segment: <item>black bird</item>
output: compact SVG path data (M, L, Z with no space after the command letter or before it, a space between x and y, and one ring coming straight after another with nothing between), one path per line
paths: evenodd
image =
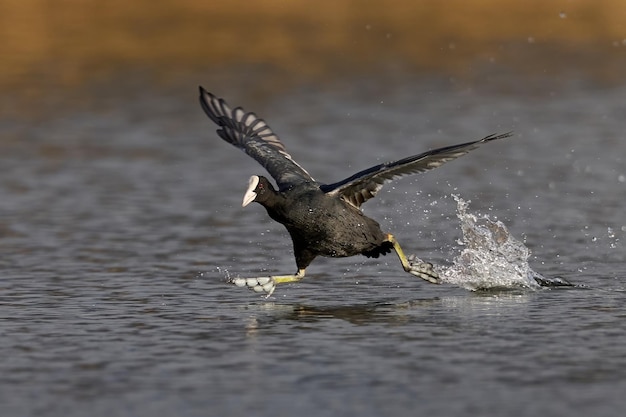
M382 232L378 222L364 215L360 208L361 204L375 196L385 182L404 175L424 172L439 167L444 163L459 157L487 142L511 136L511 132L498 135L491 135L479 140L433 150L398 160L377 165L357 173L341 181L331 184L321 184L314 180L306 170L293 160L278 137L263 120L239 107L231 109L226 102L200 87L200 104L210 119L219 126L217 133L222 139L243 150L263 166L275 180L278 187L278 192L266 177L255 175L251 177L243 199L243 207L254 201L265 207L270 217L285 226L292 239L297 271L294 275L273 276L252 278L235 278L230 281L236 285L271 295L277 284L301 280L305 275L305 270L317 256L334 257L346 257L360 254L375 258L395 250L405 271L432 283L439 283L439 277L431 264L407 257L392 234Z

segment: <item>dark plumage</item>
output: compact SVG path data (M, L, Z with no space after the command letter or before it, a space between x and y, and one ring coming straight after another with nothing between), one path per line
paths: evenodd
M385 182L404 175L419 173L439 167L444 163L459 157L487 142L511 136L511 133L491 135L479 140L433 150L392 162L383 163L359 172L344 180L331 184L319 184L287 153L284 146L263 120L239 107L232 109L224 101L200 87L200 104L209 118L219 126L218 135L226 141L243 150L262 165L276 181L278 191L264 176L252 176L243 201L244 206L254 201L264 206L271 218L285 226L292 239L298 272L294 275L234 279L233 283L239 286L246 286L259 292L272 293L276 284L296 281L304 277L305 270L316 256L345 257L360 254L375 258L395 250L405 271L434 283L438 283L438 276L431 264L408 259L393 236L383 232L376 221L364 215L360 208L361 204L375 196Z

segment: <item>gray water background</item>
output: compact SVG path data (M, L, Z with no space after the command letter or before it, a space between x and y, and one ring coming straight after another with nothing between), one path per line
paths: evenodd
M346 81L322 88L304 86L264 97L194 79L179 88L125 91L123 87L85 91L85 103L26 120L0 119L0 413L4 416L291 416L295 414L329 416L429 415L434 416L621 416L626 405L626 253L624 249L626 185L625 88L584 85L554 89L549 83L529 93L460 88L451 80L417 78L389 84L375 79ZM321 182L333 182L380 162L513 129L516 137L487 145L435 171L390 183L363 209L397 237L407 252L441 265L449 264L462 248L454 194L471 201L469 211L501 221L532 250L531 268L546 276L562 276L581 287L568 289L473 291L451 285L434 286L403 272L396 258L316 259L302 283L280 286L269 300L225 283L226 276L295 272L290 240L281 225L273 223L260 206L239 207L249 175L265 173L257 163L220 139L196 102L197 83L230 101L260 114L279 135L294 158Z

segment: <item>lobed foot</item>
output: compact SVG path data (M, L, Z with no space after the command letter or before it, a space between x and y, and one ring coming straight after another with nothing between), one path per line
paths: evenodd
M414 255L412 255L407 258L409 264L409 268L408 272L429 282L435 284L440 284L441 282L439 276L439 274L435 271L432 263L424 262L422 261Z
M545 287L574 287L576 286L564 278L558 276L554 277L547 278L535 272L532 277L540 286Z
M229 282L239 287L246 287L258 293L266 293L267 297L271 296L275 289L276 283L273 277L267 276L268 277L247 278L243 278L239 277L230 279Z

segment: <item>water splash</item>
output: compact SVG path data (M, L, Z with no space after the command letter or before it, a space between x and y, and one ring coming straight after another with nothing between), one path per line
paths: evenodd
M480 217L468 212L469 203L454 194L453 196L457 204L457 216L460 220L462 233L461 245L466 246L455 259L450 267L439 267L438 271L443 282L474 290L504 288L523 288L536 289L551 281L542 276L530 268L528 261L531 252L524 244L513 237L502 222L492 220L486 215Z
M226 282L230 283L232 280L230 272L227 268L223 268L218 266L216 268L219 274L223 275L225 282Z

